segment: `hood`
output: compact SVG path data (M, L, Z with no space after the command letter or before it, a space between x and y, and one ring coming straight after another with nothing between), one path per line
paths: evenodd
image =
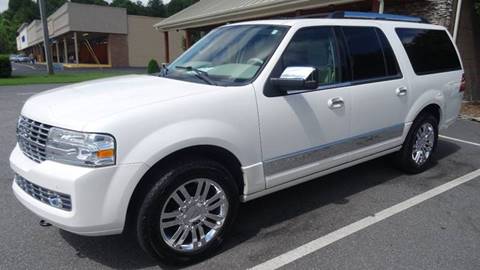
M40 122L51 125L76 130L82 130L85 125L93 121L127 110L143 106L167 101L188 96L206 93L219 87L193 83L147 75L129 75L69 85L51 90L32 96L25 104L22 111L22 115Z

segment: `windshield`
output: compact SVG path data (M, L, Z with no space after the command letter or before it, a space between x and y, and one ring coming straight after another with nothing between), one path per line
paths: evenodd
M250 82L260 71L267 62L288 30L287 26L263 25L238 25L234 26L226 26L215 29L199 41L189 50L168 66L167 70L162 73L165 77L202 83L227 86L244 84Z

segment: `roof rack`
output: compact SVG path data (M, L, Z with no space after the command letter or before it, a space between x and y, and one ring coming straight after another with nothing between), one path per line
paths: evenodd
M399 21L417 23L431 23L424 18L420 17L400 15L380 13L366 12L342 11L336 11L331 13L326 17L331 18L338 18L359 19L378 20L395 21Z

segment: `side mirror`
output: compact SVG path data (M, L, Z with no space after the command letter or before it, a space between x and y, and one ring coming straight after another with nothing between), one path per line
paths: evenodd
M166 75L168 72L168 67L169 63L162 63L161 66L159 74L162 76L166 76Z
M287 67L283 72L279 78L270 78L270 81L273 86L279 90L284 91L292 91L296 90L298 91L305 90L309 90L316 89L318 85L316 68L312 67Z

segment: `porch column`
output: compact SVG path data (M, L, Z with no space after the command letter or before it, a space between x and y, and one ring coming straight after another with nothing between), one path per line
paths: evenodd
M169 45L169 35L168 31L164 31L163 34L164 32L164 41L165 57L165 62L168 63L170 62Z
M59 40L56 40L55 47L56 45L56 55L57 57L56 56L57 63L60 63L60 55L59 44Z
M64 36L63 40L64 48L64 63L68 63L68 53L67 40Z
M46 62L45 53L45 44L40 44L41 57L41 61L44 62Z
M189 49L191 46L191 34L189 30L185 30L185 35L186 45L186 49Z
M379 12L380 4L379 0L372 0L372 12Z
M77 33L78 32L74 32L74 40L75 56L75 63L77 64L79 63L78 48Z

